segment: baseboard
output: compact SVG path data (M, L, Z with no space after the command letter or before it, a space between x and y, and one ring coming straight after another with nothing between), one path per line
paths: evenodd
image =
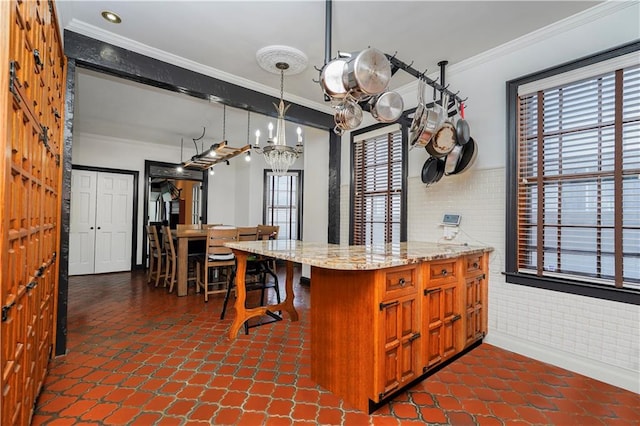
M521 355L562 368L636 393L640 393L640 387L639 372L615 366L598 361L592 360L573 353L565 352L518 338L491 330L485 338L484 342Z
M301 275L299 282L300 285L305 286L309 286L311 285L311 281L310 278L302 276Z

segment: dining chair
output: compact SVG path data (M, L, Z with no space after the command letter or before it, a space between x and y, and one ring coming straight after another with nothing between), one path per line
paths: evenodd
M258 224L257 226L258 232L258 240L277 240L279 235L279 230L280 226ZM274 277L276 284L275 289L278 300L280 300L279 289L277 285L276 264L276 260L273 258L266 258L267 273Z
M205 246L205 255L198 259L196 269L196 281L198 288L203 288L205 302L208 302L209 295L224 292L230 287L235 271L235 257L231 249L223 245L226 242L235 241L237 236L237 231L235 227L220 226L208 228ZM212 269L217 271L217 277L219 281L209 282L209 273ZM219 288L223 284L227 287ZM224 280L220 280L224 275Z
M156 288L160 282L160 278L163 277L162 272L162 265L165 254L161 246L156 226L150 225L146 225L146 229L149 243L149 266L147 283L149 283L154 279Z
M267 288L273 288L276 294L277 302L279 304L281 300L279 289L279 285L278 278L274 270L270 265L273 259L264 257L260 255L250 255L247 259L247 263L245 275L245 281L246 291L261 290L260 301L261 306L264 305L264 299ZM260 226L254 227L237 227L237 241L255 241L259 239L260 234L259 232ZM232 282L227 290L223 304L223 307L220 318L223 319L226 313L227 305L233 285ZM277 234L279 227L265 227L263 230L263 235L270 235L274 232ZM272 283L267 281L267 274L274 278ZM245 330L247 330L247 324L245 324Z
M165 252L165 262L166 264L164 278L164 286L169 285L168 293L172 293L176 280L176 270L177 256L172 234L169 226L162 226L163 240L163 245Z
M187 265L188 267L187 276L193 277L195 273L198 258L204 257L205 251L205 246L204 241L198 240L194 241L190 241L188 245L188 256ZM176 224L176 230L179 231L206 229L212 225L200 224ZM199 293L199 288L196 284L196 292ZM190 281L192 281L196 278L191 278Z

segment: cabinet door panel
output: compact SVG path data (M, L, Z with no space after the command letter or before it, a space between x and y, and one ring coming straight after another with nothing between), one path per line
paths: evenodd
M442 329L442 323L438 321L439 325L428 331L428 335L426 340L427 344L426 355L427 353L427 368L431 368L432 366L437 364L442 361L441 350L440 337Z
M426 293L424 310L426 313L425 317L427 326L423 328L428 331L424 344L425 346L426 364L428 368L442 361L441 338L443 322L442 321L442 303L441 303L443 292L441 288L431 289Z
M420 369L420 341L418 309L418 297L414 294L381 305L382 310L380 319L384 322L381 328L384 333L384 353L382 357L383 365L382 383L379 383L378 394L380 399L414 379L418 376Z
M483 293L484 281L484 275L480 275L472 278L467 278L466 282L465 321L465 344L467 345L483 337L485 332L483 324L483 303L484 297Z
M426 318L425 328L429 330L426 340L424 344L426 360L425 361L427 368L430 368L437 364L454 355L460 350L463 344L462 336L460 336L460 323L457 321L462 318L459 313L462 308L457 283L450 283L440 287L427 289L426 293L424 310Z

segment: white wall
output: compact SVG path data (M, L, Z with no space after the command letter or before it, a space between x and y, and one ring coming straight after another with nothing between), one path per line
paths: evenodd
M422 149L409 152L408 207L408 239L418 241L437 241L443 234L438 224L444 212L462 213L461 233L456 240L460 242L481 243L496 247L490 259L489 310L489 332L486 342L640 393L640 307L636 306L509 284L500 273L504 270L505 244L505 201L506 81L601 51L640 38L639 2L611 2L448 68L446 82L469 98L467 116L474 138L479 143L479 152L475 167L462 175L445 177L437 184L427 188L421 183L420 172L427 155ZM349 164L348 143L343 142L341 238L348 239L349 195ZM402 89L406 109L416 105L416 91L414 86Z
M214 167L215 174L208 177L209 188L208 193L207 222L251 226L263 222L263 181L264 169L270 169L261 155L252 152L252 162L246 162L242 156L232 159L229 165L219 164ZM72 152L72 164L135 171L139 171L139 181L138 194L139 199L137 224L138 230L136 264L142 264L142 230L144 226L144 170L145 160L180 163L180 148L140 141L126 140L85 133L74 133ZM304 144L305 154L294 163L291 169L305 169L304 174L303 235L305 239L310 238L314 241L326 241L328 217L328 132L303 126L305 139ZM183 158L189 158L193 153L184 151Z
M145 159L165 162L180 163L180 148L137 141L126 140L85 133L74 133L72 149L72 164L86 166L101 167L139 172L138 189L138 197L139 203L138 208L137 231L138 229L136 264L142 264L142 232L145 222L143 217L144 213L144 196L145 186L144 177Z

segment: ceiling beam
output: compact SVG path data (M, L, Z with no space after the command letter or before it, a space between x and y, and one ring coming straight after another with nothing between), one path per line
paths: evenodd
M278 98L165 62L86 36L65 29L64 34L64 45L65 55L75 60L78 66L95 70L126 79L227 105L233 107L273 117L278 117L272 103L279 103ZM292 107L288 109L285 119L295 123L325 130L331 130L335 125L333 115L291 102Z

